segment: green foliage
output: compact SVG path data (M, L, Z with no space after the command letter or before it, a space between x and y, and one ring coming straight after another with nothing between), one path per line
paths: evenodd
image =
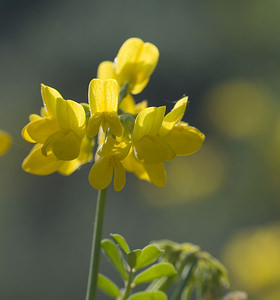
M120 292L118 287L117 287L115 283L113 283L110 279L105 276L101 274L98 274L98 279L97 283L99 288L105 293L110 296L114 298L120 296Z
M212 257L209 253L200 251L200 247L187 243L178 244L172 241L162 240L163 241L153 242L166 252L161 256L161 261L169 262L173 264L177 272L176 276L171 277L154 283L149 287L150 290L156 288L160 290L167 290L170 286L176 284L170 299L171 300L189 300L194 291L196 291L197 299L221 299L221 296L224 289L228 288L229 284L226 270L222 264L216 259Z
M143 249L137 260L137 262L135 268L135 269L139 269L147 266L152 263L162 255L164 251L160 250L157 246L153 245L149 245L144 248Z
M139 258L142 252L142 250L138 249L134 250L132 252L128 253L127 258L128 263L131 269L135 268L136 265L139 260Z
M120 246L123 251L127 254L130 252L130 249L125 239L119 234L111 234L112 239Z
M119 251L115 244L110 240L106 239L105 239L101 241L101 245L105 252L107 256L112 263L119 272L123 279L127 279L128 275L124 263L123 265L123 260Z
M229 283L226 270L222 264L208 253L203 252L200 253L200 257L195 273L195 277L198 283L198 290L197 288L198 297L204 297L207 295L222 295L222 287L228 287Z
M168 263L161 263L154 265L142 272L138 275L135 278L133 282L136 285L143 283L150 282L155 279L166 276L171 276L176 274L176 272L172 264Z
M167 298L166 294L162 293L164 292L157 291L155 292L142 292L136 293L130 296L129 299L130 300L166 300Z
M99 274L98 281L98 285L101 290L108 295L119 300L166 300L167 296L165 292L170 292L169 300L189 300L195 293L198 300L207 299L221 300L223 290L228 287L227 273L222 264L208 253L202 252L198 246L188 243L179 244L168 240L163 240L155 242L141 249L130 250L127 242L120 234L111 234L112 240L106 239L102 240L101 244L105 254L121 275L123 280L123 288L119 288L109 279L103 275ZM144 285L144 291L133 293L133 289L137 286L145 283L150 283L146 288Z
M106 239L102 240L101 245L106 256L121 275L124 282L124 288L122 289L117 287L113 282L103 275L99 274L98 281L98 287L106 294L121 300L132 299L147 299L164 300L168 298L163 291L153 291L139 292L129 296L135 286L143 283L150 282L156 279L164 277L173 276L176 272L174 267L172 264L165 262L153 265L147 269L137 274L137 271L144 268L153 263L165 252L155 245L149 245L142 249L136 249L131 251L125 239L120 234L111 234L112 240Z

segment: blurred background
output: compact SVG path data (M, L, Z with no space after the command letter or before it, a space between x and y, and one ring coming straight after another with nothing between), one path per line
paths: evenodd
M231 289L246 290L252 300L280 300L280 154L280 76L279 59L280 47L279 0L222 1L148 0L60 1L2 0L0 14L0 57L1 61L0 76L1 105L0 112L0 129L8 131L14 137L10 152L0 158L0 299L16 300L84 299L86 287L97 192L89 185L87 177L92 164L86 165L67 178L57 174L43 177L30 175L21 170L21 163L32 147L21 138L21 130L28 121L29 113L39 113L41 105L40 82L55 88L66 98L86 103L88 83L96 74L98 64L104 60L113 60L121 44L129 37L139 37L156 45L160 51L159 63L146 89L136 97L137 102L147 98L150 106L166 105L169 112L174 102L187 94L190 100L184 120L201 130L207 137L201 150L194 155L177 159L167 164L167 186L161 189L139 180L132 174L128 174L126 187L119 193L109 189L104 228L104 238L115 232L125 235L132 248L143 248L149 241L166 238L179 242L192 242L219 258L230 271ZM104 258L101 266L103 273L112 275L116 283L121 281ZM107 299L100 294L97 299Z

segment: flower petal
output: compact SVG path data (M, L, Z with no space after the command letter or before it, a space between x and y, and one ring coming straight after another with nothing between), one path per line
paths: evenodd
M47 112L49 116L55 116L56 112L56 102L58 98L63 98L59 92L53 88L46 86L43 84L41 84L41 92L43 101Z
M126 181L126 174L125 169L122 164L118 159L114 158L113 157L114 167L114 188L117 192L118 191L122 190L125 185Z
M100 127L103 120L104 113L102 113L96 112L98 113L94 113L90 118L88 122L87 133L89 137L94 137L98 134L99 130Z
M109 80L105 80L105 111L108 112L117 112L118 106L119 90L119 86L117 81L113 79L107 79Z
M89 181L92 186L96 189L98 190L102 190L106 188L109 185L112 180L113 174L113 165L110 157L103 157L98 160L95 163L91 169L90 173L89 174Z
M119 75L124 78L128 79L135 66L136 65L134 65L140 52L141 52L143 45L144 44L142 40L138 38L130 38L124 42L119 51L116 58L116 74Z
M122 134L122 127L121 122L119 118L117 113L105 113L105 118L107 123L110 128L111 133L117 136L121 136Z
M92 79L89 85L89 92L88 90L89 96L89 102L91 113L92 114L96 113L97 112L104 112L106 107L105 104L105 81L100 79Z
M168 134L173 128L182 118L185 112L187 104L188 98L189 97L185 97L178 101L177 102L171 112L170 112L165 116L163 121L162 126L159 133L162 136Z
M70 161L65 161L62 165L57 171L63 175L69 175L73 173L75 171L82 165L92 160L93 159L92 148L94 145L94 140L90 139L85 136L82 140L80 152L79 156L75 159Z
M149 176L149 181L158 187L162 187L165 186L166 182L166 174L163 162L159 164L144 164L144 167Z
M202 133L197 129L193 127L183 124L181 125L180 123L172 129L168 135L164 137L166 141L170 146L176 153L178 156L182 155L182 156L191 154L199 150L205 138L204 134Z
M143 163L154 164L160 163L164 161L168 161L174 159L176 155L175 151L174 151L164 139L160 137L158 137L144 136L140 141L133 143L134 148L134 152L137 159Z
M157 107L154 113L154 118L153 123L150 129L149 134L149 135L153 136L157 135L162 125L166 108L165 106ZM146 126L148 126L147 124Z
M86 118L84 109L81 104L74 102L76 101L69 100L65 100L61 98L57 98L56 111L56 115L58 123L61 129L66 130L73 130L78 136L82 137L85 135L86 129Z
M98 68L97 75L98 78L103 80L108 79L117 79L116 74L114 68L113 62L109 61L105 61L101 63Z
M149 181L149 177L145 169L141 163L135 158L133 151L133 149L131 149L131 150L127 157L123 158L125 159L121 161L124 167L127 171L132 172L140 179L147 180Z
M135 105L135 113L138 113L144 109L147 108L148 104L147 100L144 100L140 102Z
M144 43L142 48L137 58L137 63L134 71L135 77L131 91L132 94L137 94L141 92L147 84L151 75L153 72L157 64L159 56L159 52L157 47L154 45L150 43Z
M75 160L67 161L63 161L63 162L62 166L58 169L58 172L63 175L66 176L70 175L80 167L82 163L77 159L73 159Z
M33 147L33 148L29 154L24 160L22 164L22 166L23 170L29 173L37 175L48 175L57 171L59 167L63 164L63 161L58 160L53 154L52 154L48 156L47 157L43 155L41 150L42 146L43 145L37 144Z
M134 95L141 93L148 83L149 82L149 78L146 78L146 79L140 82L135 81L133 84L130 84L129 89L130 92Z
M149 107L141 111L137 116L135 123L133 132L132 137L133 142L135 142L139 140L145 136L146 135L156 135L160 128L164 117L165 110L165 106L164 106L156 108L157 107Z
M77 158L80 152L81 140L81 138L76 135L73 131L70 131L66 133L58 132L54 137L52 143L52 149L54 154L58 159L66 161L71 160Z
M124 98L123 99L120 104L119 107L121 109L127 113L129 113L134 114L135 112L135 102L133 98L130 94L126 94L128 95Z
M29 120L30 122L43 118L39 115L35 114L31 114L30 116L29 114Z
M37 142L41 144L45 144L44 143L48 137L58 131L59 129L58 123L54 117L50 117L48 118L41 118L31 122L24 127L22 131L22 137L25 139L30 142Z

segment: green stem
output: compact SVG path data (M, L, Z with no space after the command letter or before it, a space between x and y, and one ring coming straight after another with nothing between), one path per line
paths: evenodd
M105 208L106 196L107 189L103 190L98 190L98 194L96 210L94 225L94 228L92 244L90 264L89 270L88 283L87 289L86 300L93 300L96 298L97 284L98 273L99 269L100 253L100 247L102 235L102 231Z
M132 282L133 276L135 272L134 273L134 269L131 269L129 273L129 277L127 282L126 287L125 293L122 299L122 300L126 300L128 298L132 288Z
M193 271L197 264L197 259L195 259L191 264L191 265L185 268L184 273L185 273L184 276L185 276L182 281L178 284L171 297L170 300L180 300L181 298L181 296L185 288L191 279L193 274Z
M127 82L120 90L119 95L119 106L120 104L125 97L126 97L128 93L128 89L129 85Z

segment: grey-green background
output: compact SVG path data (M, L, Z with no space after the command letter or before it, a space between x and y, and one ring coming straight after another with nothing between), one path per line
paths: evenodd
M118 193L109 188L104 227L104 237L115 231L126 237L132 248L142 248L151 240L166 238L181 242L193 242L218 257L233 234L249 226L260 226L279 221L280 216L279 181L280 161L278 157L280 146L279 135L279 88L280 70L279 66L280 34L279 18L280 2L276 0L198 1L143 0L65 1L1 0L0 34L0 127L13 135L13 147L0 161L0 299L16 300L84 299L87 279L93 222L97 193L89 184L87 178L91 163L66 178L57 174L44 177L30 175L21 170L21 162L31 149L31 145L22 140L20 133L30 114L39 112L41 106L40 83L54 87L66 98L86 103L88 83L94 77L99 63L104 60L113 60L121 44L129 37L139 37L156 45L160 51L159 63L146 89L136 97L137 101L148 99L150 105L166 105L169 111L174 102L186 94L191 98L184 120L206 133L206 141L200 153L168 163L168 182L174 182L162 190L153 187L128 173L126 187ZM101 267L103 272L120 282L116 273L104 259ZM100 294L97 299L106 299Z

